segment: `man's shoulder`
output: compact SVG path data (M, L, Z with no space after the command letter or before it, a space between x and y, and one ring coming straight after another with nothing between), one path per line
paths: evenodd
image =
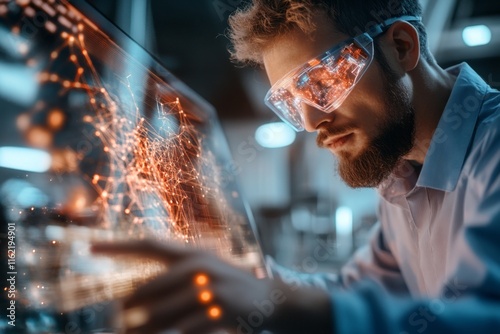
M492 89L489 89L487 93L484 96L478 117L476 129L474 137L473 146L484 145L500 145L500 142L494 140L500 136L499 128L500 126L500 91Z
M466 164L470 173L483 173L485 168L491 169L493 166L495 169L500 168L500 91L492 90L485 95L478 119L474 135L470 146Z

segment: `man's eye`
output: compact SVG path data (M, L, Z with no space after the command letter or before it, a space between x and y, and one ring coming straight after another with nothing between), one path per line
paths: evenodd
M310 78L308 73L305 73L301 75L297 78L296 84L297 88L301 89L302 88L307 84L309 83Z

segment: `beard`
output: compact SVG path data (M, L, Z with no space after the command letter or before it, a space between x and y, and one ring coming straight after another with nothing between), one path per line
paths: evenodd
M385 106L387 111L385 119L380 123L380 134L370 142L365 150L355 157L352 157L348 152L343 154L341 152L338 157L337 172L347 185L353 188L368 187L376 187L382 183L400 163L405 155L411 150L414 144L415 124L415 111L406 92L398 82L398 78L393 74L387 71L383 71L384 75ZM318 137L318 145L320 142L320 137Z

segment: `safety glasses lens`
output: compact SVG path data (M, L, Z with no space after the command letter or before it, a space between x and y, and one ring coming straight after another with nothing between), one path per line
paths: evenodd
M298 71L288 75L272 88L266 97L266 104L281 118L299 132L304 129L302 103L306 103L323 111L328 112L339 107L367 69L373 58L373 42L361 47L353 42L334 52L327 52L323 55L309 62L307 66Z

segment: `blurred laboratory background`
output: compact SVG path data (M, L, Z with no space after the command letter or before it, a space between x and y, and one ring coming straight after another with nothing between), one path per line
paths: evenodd
M351 189L345 186L335 173L335 161L331 154L316 147L314 134L296 133L278 125L269 125L278 120L264 104L263 99L269 85L262 68L243 68L230 62L227 50L229 42L225 35L228 16L245 2L241 0L195 0L189 1L167 0L88 0L100 11L151 53L170 71L213 105L216 109L232 152L233 162L224 170L237 178L243 195L251 208L264 253L273 256L278 263L303 271L337 270L353 250L366 242L370 229L376 221L377 196L373 189ZM423 18L429 32L429 44L440 65L446 67L466 61L493 87L500 88L500 1L485 0L420 0L424 10Z

